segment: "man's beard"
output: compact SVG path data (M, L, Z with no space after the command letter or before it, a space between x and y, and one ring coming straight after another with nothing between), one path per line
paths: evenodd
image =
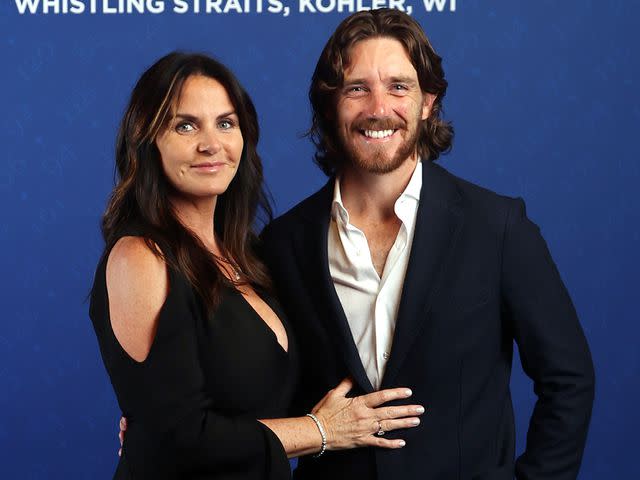
M397 169L411 156L416 152L420 131L421 122L417 121L414 125L414 130L409 133L409 137L405 140L401 144L394 155L390 159L386 154L384 145L369 145L366 150L355 148L347 142L343 135L340 135L340 140L343 152L349 163L354 166L369 173L380 174L385 174L393 171ZM379 119L370 119L359 122L353 126L353 135L359 135L361 130L405 130L409 127L406 122L393 121L388 118L383 118ZM399 132L394 132L394 135L399 134Z

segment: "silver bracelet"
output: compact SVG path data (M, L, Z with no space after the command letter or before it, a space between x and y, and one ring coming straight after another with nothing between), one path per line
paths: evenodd
M320 421L315 415L311 413L307 413L306 416L310 417L315 423L320 432L322 438L322 442L321 449L318 453L313 455L313 458L318 458L323 455L326 449L327 441L326 433Z

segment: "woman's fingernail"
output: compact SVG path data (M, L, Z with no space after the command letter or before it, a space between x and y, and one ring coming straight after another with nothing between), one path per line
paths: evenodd
M412 419L411 422L412 425L416 426L420 424L420 420L416 418L417 419Z
M407 396L411 396L412 394L412 390L410 389L406 389L405 391L405 395Z
M421 414L425 412L425 408L421 406L420 406L416 408L416 413Z
M403 440L399 440L398 442L398 446L400 447L404 447L406 444L407 443Z

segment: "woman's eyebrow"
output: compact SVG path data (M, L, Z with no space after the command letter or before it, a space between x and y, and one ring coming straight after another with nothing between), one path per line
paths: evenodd
M185 113L176 113L174 118L178 118L184 120L191 121L195 121L199 118L191 114Z
M178 118L184 120L190 121L194 121L198 120L198 117L192 114L179 112L175 114L175 118ZM219 114L216 118L221 118L228 117L233 115L237 116L237 114L235 110L230 110L230 111Z
M219 114L217 118L221 118L225 117L234 116L232 115L238 116L235 110L231 110L231 111L225 113Z

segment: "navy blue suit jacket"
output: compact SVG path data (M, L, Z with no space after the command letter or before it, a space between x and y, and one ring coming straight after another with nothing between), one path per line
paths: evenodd
M523 201L498 195L460 179L432 162L424 162L422 189L409 265L403 287L391 353L381 387L408 386L415 392L410 402L427 406L420 427L387 434L405 439L408 445L398 450L366 448L327 453L319 459L302 459L295 474L298 479L356 479L488 480L525 479L567 480L576 479L585 443L594 393L594 373L588 346L567 292L537 226L527 218ZM273 222L263 231L263 253L300 346L302 374L296 402L298 413L305 413L346 375L355 379L354 395L373 391L363 367L330 276L326 251L334 180L330 180L325 187ZM515 430L509 384L514 340L518 345L525 373L532 379L537 400L529 425L526 450L516 461L514 457Z

